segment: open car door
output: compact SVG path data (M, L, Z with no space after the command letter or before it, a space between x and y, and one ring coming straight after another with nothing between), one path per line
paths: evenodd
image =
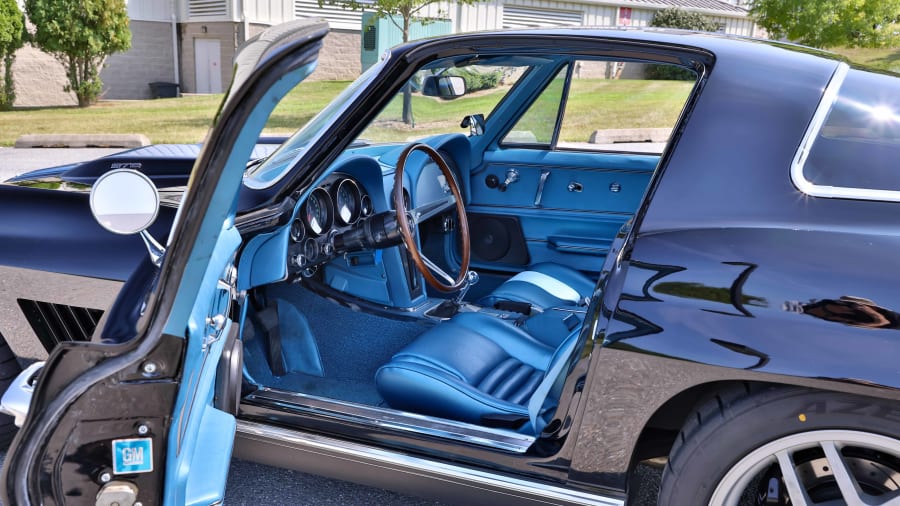
M318 22L299 21L273 27L247 42L236 57L235 76L195 166L165 251L145 235L152 261L140 267L126 284L93 342L65 342L56 347L38 376L25 421L7 456L2 476L4 504L214 504L222 502L235 428L236 389L240 386L239 344L235 346L242 315L235 262L242 239L234 223L238 194L247 160L275 104L313 70L328 25ZM106 212L97 212L96 198L104 209L100 187L92 195L92 207L104 227L133 217L135 206L146 202L136 197L143 176L126 170L108 173L108 187L120 190L106 193ZM224 381L228 371L237 367L238 381Z

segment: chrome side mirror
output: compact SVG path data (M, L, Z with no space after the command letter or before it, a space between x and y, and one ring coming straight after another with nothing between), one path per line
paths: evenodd
M132 169L119 169L106 173L96 180L90 192L90 207L95 220L105 229L116 234L129 235L139 233L147 246L154 264L159 265L164 251L161 245L145 231L155 220L159 212L160 200L159 194L154 184L146 175Z

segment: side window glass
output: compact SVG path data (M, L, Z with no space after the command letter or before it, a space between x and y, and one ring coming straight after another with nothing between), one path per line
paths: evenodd
M666 145L695 84L696 73L678 66L651 63L580 60L576 62L556 148L572 150L618 152L661 153Z
M553 141L553 136L557 123L568 67L564 67L557 74L550 83L530 106L524 115L520 117L514 126L500 142L505 145L521 145L550 147Z
M859 198L884 198L883 194L879 196L866 194L866 191L877 191L900 192L900 173L897 169L897 163L900 158L900 79L894 76L850 70L824 123L814 140L802 170L803 178L815 187L826 188L829 193L849 189ZM900 200L900 194L895 194L891 200Z

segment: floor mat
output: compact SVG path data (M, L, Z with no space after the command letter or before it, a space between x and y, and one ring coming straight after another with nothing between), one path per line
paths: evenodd
M251 335L245 340L245 361L248 373L259 384L276 388L373 405L377 405L381 402L374 385L374 376L377 369L390 360L393 355L430 327L427 323L394 320L351 310L319 296L300 286L293 284L280 284L267 287L266 294L269 299L275 298L291 304L304 314L318 348L324 372L324 377L292 372L280 377L273 376L266 361L266 346L264 339ZM288 342L294 330L285 326L280 329L283 342Z

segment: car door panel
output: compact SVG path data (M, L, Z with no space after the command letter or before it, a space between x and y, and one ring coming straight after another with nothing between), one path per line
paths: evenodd
M563 151L545 151L515 148L486 152L483 168L473 173L470 180L471 198L469 209L478 218L485 215L495 217L516 217L522 231L512 230L510 234L522 233L521 241L527 245L528 263L555 262L586 271L597 271L609 249L609 245L617 232L636 210L658 161L657 155L588 153ZM476 267L500 270L511 270L509 265L476 255ZM512 179L517 181L507 183L505 191L496 186L492 188L491 181L505 182Z

